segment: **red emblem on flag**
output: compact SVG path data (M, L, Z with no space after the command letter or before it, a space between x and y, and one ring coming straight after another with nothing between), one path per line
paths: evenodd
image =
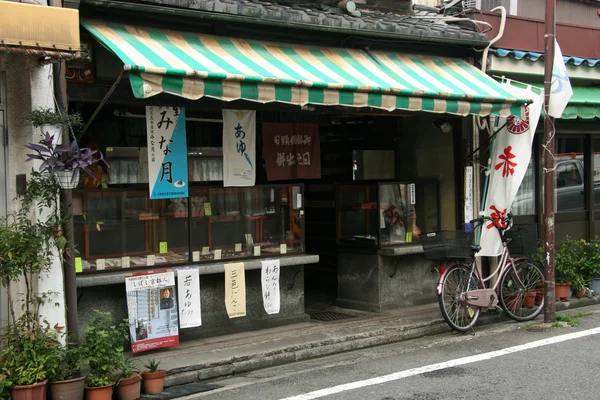
M515 162L510 161L516 157L512 152L512 146L507 146L504 150L503 154L499 155L499 160L501 160L495 167L496 171L503 167L502 176L507 177L514 174L514 169L518 164Z
M515 134L522 134L529 130L530 123L529 122L529 111L528 107L525 107L525 115L524 119L519 118L512 115L507 118L507 129L510 133Z
M498 210L495 205L491 205L490 207L491 213L490 212L490 217L494 222L487 225L487 229L491 229L495 225L501 228L505 228L507 227L507 223L503 221L505 221L507 214L507 208L502 211Z

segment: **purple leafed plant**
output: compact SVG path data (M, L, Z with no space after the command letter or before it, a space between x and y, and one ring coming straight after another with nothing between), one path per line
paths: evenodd
M94 177L90 167L96 163L101 162L106 166L109 167L101 152L87 148L80 148L75 140L68 144L54 145L54 136L46 132L44 138L37 144L31 143L25 146L25 147L36 152L32 154L27 154L28 158L27 161L36 160L42 160L39 171L72 171L81 170Z

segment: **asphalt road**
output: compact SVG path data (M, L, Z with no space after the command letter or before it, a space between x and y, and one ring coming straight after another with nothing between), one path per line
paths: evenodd
M221 400L281 399L292 400L305 400L314 398L332 400L410 400L467 399L487 400L506 399L600 399L600 307L588 307L560 314L592 313L575 319L581 324L577 327L550 327L542 325L542 316L536 322L519 324L511 322L484 327L476 327L476 335L457 335L445 334L318 359L254 372L212 382L223 388L190 396L184 399Z

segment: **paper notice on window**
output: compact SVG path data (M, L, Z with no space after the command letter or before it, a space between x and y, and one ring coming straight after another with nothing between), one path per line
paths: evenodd
M229 318L233 318L246 316L246 293L245 278L244 263L230 263L224 265L225 273L225 302L227 313Z
M123 256L121 259L121 264L122 268L129 268L130 266L130 257L128 256Z
M216 249L214 252L214 260L220 260L222 257L222 250L220 249Z
M242 244L240 243L236 243L235 246L235 252L237 253L242 251Z
M197 262L200 261L200 252L198 251L193 251L192 254L193 258L193 262Z
M277 314L280 310L280 290L279 286L280 274L280 259L275 260L267 260L261 261L262 266L261 269L262 292L264 308L267 314Z
M178 295L179 311L179 321L181 329L197 327L202 325L201 317L200 284L199 272L197 267L191 267L187 268L177 268Z
M257 257L261 255L261 247L259 246L254 246L254 256Z
M287 244L280 244L280 253L283 254L287 254Z
M96 270L104 270L105 268L105 259L97 259L96 262Z
M155 255L147 255L146 260L146 265L149 266L153 266L155 263Z
M202 255L208 255L210 252L210 248L208 247L203 247L202 250Z

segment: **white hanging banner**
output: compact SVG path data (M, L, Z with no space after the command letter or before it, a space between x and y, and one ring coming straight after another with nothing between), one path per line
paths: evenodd
M245 278L244 263L230 263L224 265L225 273L225 302L226 308L229 318L233 318L246 316L246 291Z
M473 166L465 166L464 178L465 182L464 185L464 198L465 202L464 209L464 214L465 224L474 219L474 214L473 197L474 193L473 180Z
M560 119L573 93L560 47L557 41L555 39L555 49L551 83L552 83L549 103L548 108L548 114L552 117Z
M223 179L225 187L250 187L255 185L256 165L256 111L227 110L223 110Z
M514 93L515 97L532 99L533 103L525 108L525 117L522 119L512 116L506 119L500 119L498 126L506 125L496 134L491 155L492 162L489 178L488 191L485 206L484 215L492 218L500 224L506 217L527 171L531 156L533 139L540 116L544 97L533 92L531 88L523 89L512 86L508 83L502 83L507 91ZM499 256L502 252L502 244L499 233L491 222L487 222L483 225L480 243L482 249L476 256Z
M177 268L179 316L180 329L197 327L202 325L201 315L200 284L199 272L197 267L190 267L186 268Z
M280 259L274 260L265 260L261 261L262 266L261 271L262 292L264 308L267 314L277 314L280 310L280 288L279 284L280 278Z

